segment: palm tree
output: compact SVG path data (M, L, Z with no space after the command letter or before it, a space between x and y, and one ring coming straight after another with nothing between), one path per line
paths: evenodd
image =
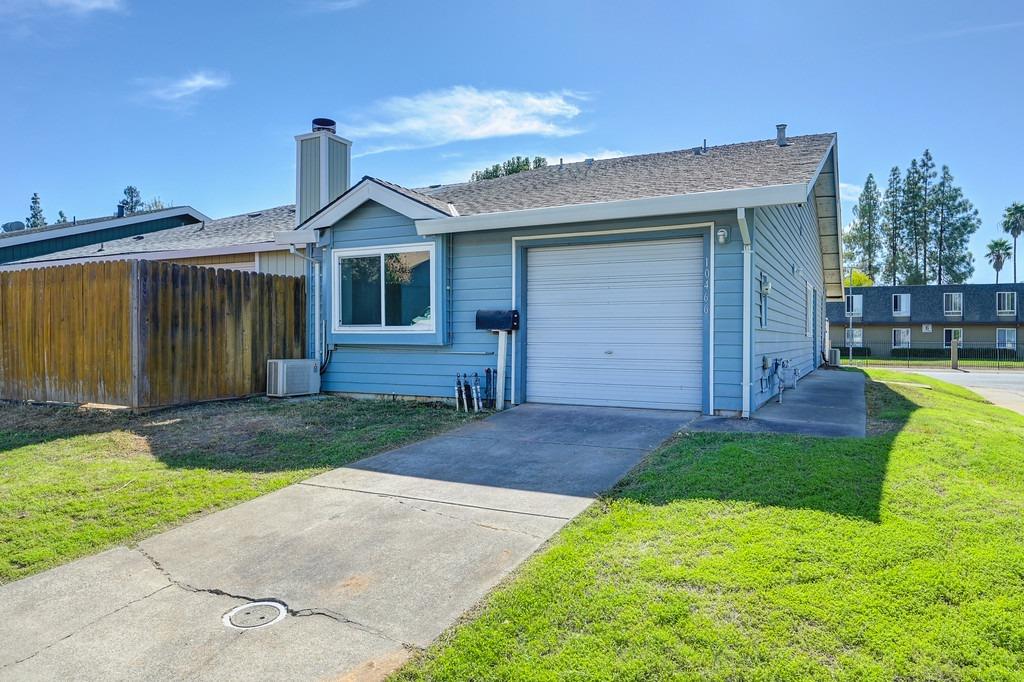
M1017 256L1016 252L1017 240L1024 232L1024 204L1017 202L1013 202L1004 212L1002 224L1004 231L1012 236L1013 240L1013 261L1014 283L1017 283Z
M1012 249L1011 244L1005 239L994 239L988 243L986 257L996 272L996 284L999 284L999 274L1006 260L1011 257Z

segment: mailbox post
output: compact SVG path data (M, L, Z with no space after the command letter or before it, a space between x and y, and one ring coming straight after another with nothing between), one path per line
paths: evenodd
M519 329L519 312L515 310L478 310L476 314L476 329L481 330L489 330L498 334L496 391L495 392L495 410L504 410L507 344L509 332Z

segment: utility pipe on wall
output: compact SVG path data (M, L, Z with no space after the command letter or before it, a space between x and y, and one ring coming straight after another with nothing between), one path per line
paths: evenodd
M751 298L752 276L752 262L751 239L744 208L737 208L737 219L743 243L743 259L742 332L742 396L741 417L750 418L751 364L752 363L751 348Z
M323 350L322 345L323 341L324 331L321 327L323 320L320 301L321 295L321 265L319 260L299 253L295 245L291 244L288 251L293 255L311 263L313 267L314 291L314 302L313 307L315 312L314 316L315 338L314 354L319 366L323 366Z

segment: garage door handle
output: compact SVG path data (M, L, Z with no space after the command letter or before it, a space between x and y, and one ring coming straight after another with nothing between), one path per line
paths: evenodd
M613 351L611 350L608 350L604 351L604 354L608 355L612 355L613 353Z

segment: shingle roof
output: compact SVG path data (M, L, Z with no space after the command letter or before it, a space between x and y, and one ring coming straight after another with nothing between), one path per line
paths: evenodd
M453 215L452 208L447 201L425 194L423 191L410 189L385 180L365 175L364 179L372 181L386 187L448 215Z
M73 222L69 221L64 223L53 223L40 227L10 232L0 232L0 240L28 235L33 235L50 231L88 225L100 229L99 223L137 217L149 214L167 211L172 208L179 208L178 206L144 211L139 211L122 216L113 215L86 219L77 219ZM179 207L184 210L190 207Z
M295 205L285 205L276 207L141 235L48 254L24 260L19 262L38 262L97 256L128 255L142 253L199 249L272 242L275 232L286 231L294 228L295 214Z
M550 166L490 180L420 188L413 190L445 204L452 203L462 216L496 212L725 190L810 182L835 138L833 133L789 137L787 146L779 147L775 139L710 147L699 155L692 149Z

